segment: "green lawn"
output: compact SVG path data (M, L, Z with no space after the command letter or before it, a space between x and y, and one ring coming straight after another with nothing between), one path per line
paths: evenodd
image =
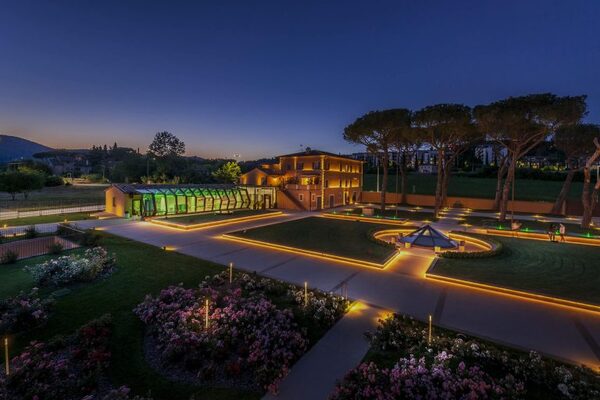
M369 262L382 263L395 252L394 248L388 247L369 239L372 231L379 229L390 229L390 224L376 224L364 222L350 221L318 217L310 217L302 219L270 225L233 233L234 236L256 240L308 250L363 260Z
M490 178L474 178L462 176L451 176L448 189L448 196L484 198L495 198L496 179ZM562 181L554 181L523 179L517 179L515 185L515 196L517 200L523 200L554 201L562 187ZM436 175L418 174L409 174L408 180L407 193L434 195L435 193ZM372 191L376 190L376 174L369 174L364 176L364 191ZM581 197L582 182L573 182L569 195L572 199ZM395 192L396 185L395 180L395 175L390 175L388 181L388 192Z
M378 217L379 216L383 215L384 218L399 219L406 219L414 221L437 221L433 217L433 212L419 211L396 210L392 209L386 209L382 215L381 211L378 205L374 205L374 216ZM342 212L336 211L337 214L353 215L363 215L363 212L361 208L356 208L349 212Z
M113 315L114 328L110 377L114 385L127 385L140 394L152 393L152 397L157 400L188 400L193 394L195 399L231 400L236 399L259 399L261 394L238 390L199 388L168 381L148 366L143 357L143 336L144 326L132 312L133 308L143 300L146 294L156 294L163 288L181 283L186 287L194 287L208 275L212 275L224 271L224 266L174 252L167 252L156 247L101 232L103 245L111 253L115 253L117 260L117 270L107 278L94 282L70 286L71 293L58 298L49 321L45 326L17 337L13 354L32 340L47 340L59 334L69 334L85 323L106 313ZM50 257L44 256L21 261L13 265L0 266L0 298L14 295L21 290L28 290L35 286L31 276L23 270L23 266L36 264ZM297 319L298 324L306 329L311 345L326 332L323 328L305 319ZM292 306L277 298L273 298L274 303L281 307L288 308ZM41 290L42 297L56 289Z
M96 219L95 217L91 217L89 212L75 212L77 213L60 214L50 215L46 215L31 217L18 218L16 219L0 220L0 226L4 226L5 224L9 226L27 226L31 225L49 223L58 222L62 222L66 219L69 221L75 221L92 219Z
M505 248L501 254L490 258L480 259L454 259L440 258L431 272L438 275L467 280L566 299L591 303L600 305L600 247L549 242L493 236L493 239L502 243Z
M11 200L11 196L5 192L0 192L0 208L2 211L19 210L23 211L30 210L53 208L64 206L93 205L104 204L105 200L104 191L109 185L70 185L68 186L46 187L41 190L29 193L28 198L24 199L22 194L18 194L16 200Z
M511 230L511 223L509 220L502 222L489 217L471 216L467 216L463 222L476 226L479 226L491 229ZM594 238L595 237L600 237L600 231L593 228L582 229L577 223L564 223L567 236L581 236ZM520 230L524 232L530 232L534 231L543 233L547 232L551 223L549 222L545 222L525 220L518 220L522 223Z
M157 220L167 221L173 223L184 225L191 225L224 220L264 214L272 213L277 210L241 210L230 213L217 213L213 212L198 214L157 218Z

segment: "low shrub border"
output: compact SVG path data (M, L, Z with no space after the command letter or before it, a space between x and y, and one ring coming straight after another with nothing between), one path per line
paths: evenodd
M468 251L463 252L455 251L447 251L440 253L440 257L458 259L466 259L487 258L496 256L500 254L504 251L504 247L502 243L488 236L474 233L468 233L460 231L451 231L449 235L455 234L470 237L481 240L487 243L491 246L491 250L481 251Z
M349 373L337 386L330 399L337 400L433 398L467 398L490 399L525 398L567 398L587 400L596 399L600 397L600 376L588 368L570 365L541 356L535 352L526 353L444 329L435 328L431 343L428 343L428 325L408 317L395 314L380 320L376 332L366 335L371 343L371 349L361 364Z

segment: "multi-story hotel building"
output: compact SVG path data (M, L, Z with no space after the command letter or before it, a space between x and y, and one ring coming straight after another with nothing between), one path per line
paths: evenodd
M276 163L262 165L240 176L240 185L277 187L277 207L286 209L315 210L335 207L348 204L352 204L360 200L363 183L363 161L358 160L322 151L308 149L302 152L279 156Z

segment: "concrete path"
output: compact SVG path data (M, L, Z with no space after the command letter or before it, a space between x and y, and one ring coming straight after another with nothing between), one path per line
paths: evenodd
M342 379L348 371L358 365L369 349L369 344L364 333L375 329L378 319L384 315L384 311L362 303L356 303L352 308L338 323L295 364L286 378L282 381L278 395L267 394L263 399L268 400L281 399L290 400L327 399L334 389L337 381Z
M222 233L290 220L314 214L300 213L286 215L266 221L249 222L197 231L179 231L141 222L129 222L103 227L108 232L158 246L174 246L178 252L224 264L231 262L238 268L301 285L306 281L313 287L327 291L339 290L343 283L347 284L349 296L364 303L406 314L425 321L429 314L433 315L433 324L526 350L534 350L553 357L579 364L586 364L594 368L600 367L600 315L466 288L439 283L424 279L424 273L433 259L431 252L423 251L404 252L394 264L384 270L365 268L228 241L219 237ZM327 372L333 363L328 363L320 367L316 375ZM436 226L443 230L453 230L453 225L440 224ZM304 384L311 387L312 381L306 380Z

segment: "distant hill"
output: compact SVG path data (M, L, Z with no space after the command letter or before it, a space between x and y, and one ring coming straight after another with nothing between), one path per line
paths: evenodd
M0 164L22 159L30 159L36 153L52 150L52 148L45 146L29 140L18 137L5 135L0 135Z

